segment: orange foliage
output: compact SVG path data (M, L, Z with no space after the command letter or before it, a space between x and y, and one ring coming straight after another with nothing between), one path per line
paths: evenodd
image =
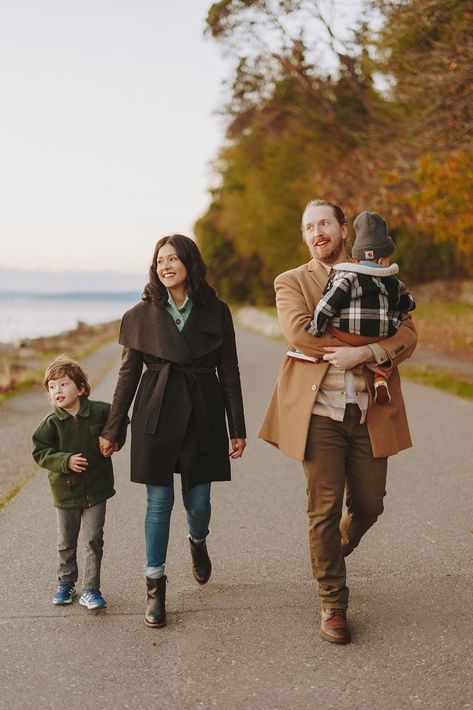
M473 211L471 201L473 190L473 139L470 142L446 155L432 154L424 155L419 159L416 180L418 188L409 195L407 201L412 208L412 213L419 228L423 231L431 231L433 241L438 243L452 241L460 253L466 257L473 257Z

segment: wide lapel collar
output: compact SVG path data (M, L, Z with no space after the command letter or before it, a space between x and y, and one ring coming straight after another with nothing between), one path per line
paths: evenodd
M192 359L197 359L217 349L223 343L223 310L221 302L216 299L207 305L202 305L194 304L188 319L181 333L188 347L192 354Z
M327 283L329 276L326 270L322 264L316 259L312 258L310 262L308 262L308 271L311 278L315 281L319 288L323 291Z
M171 316L163 305L142 301L124 315L121 326L119 340L121 344L162 359L181 364L188 364L192 359L192 355L186 340L176 326Z

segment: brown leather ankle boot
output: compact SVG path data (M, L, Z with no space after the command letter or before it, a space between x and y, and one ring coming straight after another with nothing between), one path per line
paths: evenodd
M211 561L209 557L206 545L206 540L199 543L194 543L190 537L189 538L190 548L192 560L192 569L193 575L197 582L202 585L208 582L211 575L212 568Z
M347 644L351 642L351 635L346 616L346 610L339 608L329 608L321 610L321 621L320 634L323 639L336 644Z
M167 577L164 575L157 579L146 577L147 593L147 606L144 621L145 625L152 628L158 628L166 626L166 616L165 603L166 585Z

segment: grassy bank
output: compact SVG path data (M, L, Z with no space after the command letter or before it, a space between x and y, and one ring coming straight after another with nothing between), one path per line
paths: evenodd
M467 369L471 368L473 361L473 304L459 303L432 303L418 306L413 315L419 337L419 343L424 350L428 351L434 364L425 366L415 366L408 361L402 365L402 376L411 380L473 401L473 375L465 374ZM457 363L458 371L442 368L442 359L447 358L452 363ZM437 366L435 362L435 356L439 357Z
M402 377L418 383L437 388L443 391L466 399L473 400L473 380L468 380L458 374L450 372L446 372L439 368L423 368L412 366L408 364L403 364L400 369Z
M473 362L473 304L461 303L427 304L418 306L414 312L413 316L419 335L419 341L424 347L449 355L453 355L466 361Z

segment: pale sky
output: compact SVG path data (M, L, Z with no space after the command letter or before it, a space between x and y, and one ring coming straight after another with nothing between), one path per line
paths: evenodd
M0 121L0 266L25 268L115 270L145 273L157 238L169 232L191 233L193 221L206 210L211 172L209 166L223 140L223 121L214 114L223 100L221 84L226 68L221 47L202 33L210 0L0 0L0 86L2 107Z
M203 35L204 21L212 0L0 0L0 267L60 271L117 271L146 274L156 240L168 232L191 234L194 221L207 209L212 172L209 164L223 142L223 120L215 114L223 103L222 81L233 65L223 57L223 47ZM345 0L340 0L339 8L348 8Z

